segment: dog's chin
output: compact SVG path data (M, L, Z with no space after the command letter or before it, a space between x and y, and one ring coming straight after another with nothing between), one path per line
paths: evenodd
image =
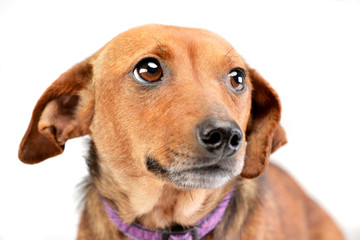
M169 180L174 183L180 186L188 188L218 188L224 185L228 182L235 176L236 176L236 172L232 172L226 169L221 168L217 165L207 167L190 169L176 172L169 172Z
M147 159L147 164L148 170L164 178L181 187L190 188L202 188L211 189L218 188L223 186L236 176L240 174L244 165L244 161L243 158L239 159L229 158L225 158L214 164L206 166L187 167L184 169L173 168L167 169L159 165L156 160L152 159Z

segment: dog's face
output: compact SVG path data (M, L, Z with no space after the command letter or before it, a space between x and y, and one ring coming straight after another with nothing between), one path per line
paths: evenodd
M95 87L95 114L90 129L99 153L104 154L103 158L121 166L128 166L130 161L139 168L139 172L146 171L185 187L206 188L218 187L240 173L243 167L246 147L244 134L249 117L251 105L251 82L246 79L246 66L242 59L231 51L232 47L223 40L211 33L193 30L182 30L170 28L147 30L141 28L121 35L106 46L99 56L95 65L93 79ZM205 131L210 131L207 141L215 141L208 144L203 143L205 136L199 136ZM234 138L234 150L229 153L227 149L232 147L230 137ZM231 131L239 131L233 137ZM125 155L122 148L129 149ZM238 126L231 126L233 120ZM202 126L206 124L215 126Z
M20 147L19 155L21 160L28 163L35 163L62 152L67 139L87 134L91 135L98 156L96 174L104 174L120 181L122 176L133 177L149 176L161 182L168 182L181 187L194 188L215 188L220 187L239 174L249 178L257 176L262 172L271 151L285 143L285 138L281 128L278 124L280 119L280 105L277 95L265 81L252 69L248 68L244 61L228 43L217 35L203 30L149 25L130 30L116 37L98 52L88 59L66 72L45 92L35 108L29 128Z

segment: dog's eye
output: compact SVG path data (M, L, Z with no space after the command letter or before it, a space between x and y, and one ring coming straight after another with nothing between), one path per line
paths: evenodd
M246 75L244 70L241 68L236 68L232 70L231 70L227 76L226 83L231 89L237 93L239 93L245 90L246 86L245 79Z
M142 60L136 65L136 66L133 72L134 75L136 79L137 80L143 83L151 83L155 82L160 81L163 75L163 73L162 69L158 60L154 58L146 58Z

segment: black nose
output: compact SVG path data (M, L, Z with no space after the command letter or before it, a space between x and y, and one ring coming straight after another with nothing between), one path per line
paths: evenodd
M226 157L234 155L239 149L241 145L242 139L242 132L240 128L236 122L232 120L227 120L217 119L208 119L203 122L197 127L196 132L198 142L211 154L216 157Z

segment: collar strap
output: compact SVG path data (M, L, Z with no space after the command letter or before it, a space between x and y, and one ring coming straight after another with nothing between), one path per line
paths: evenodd
M216 226L221 220L232 196L234 191L232 191L226 195L224 199L218 204L217 208L212 211L202 219L196 223L196 225L183 231L175 231L155 230L147 228L136 223L128 224L126 223L120 218L117 210L109 205L106 200L102 196L101 198L104 205L104 208L107 213L110 220L114 223L118 230L128 237L135 240L166 240L170 239L175 240L196 240L200 239L213 230Z

